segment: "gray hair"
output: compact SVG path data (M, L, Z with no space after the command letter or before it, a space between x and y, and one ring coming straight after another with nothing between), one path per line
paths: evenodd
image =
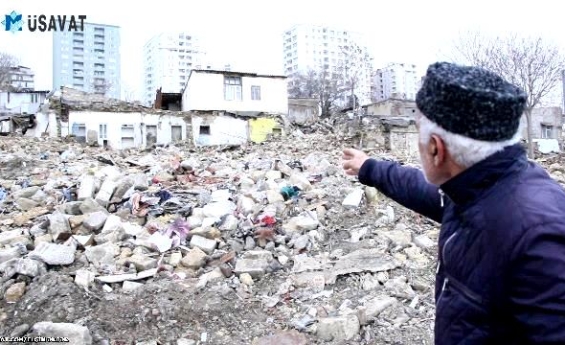
M451 156L457 164L464 168L468 168L474 165L495 153L504 149L505 147L513 145L519 142L521 138L521 126L516 132L514 136L508 140L500 142L492 142L473 139L458 134L450 133L423 115L420 115L419 122L420 142L425 145L429 144L432 134L435 134L442 138Z

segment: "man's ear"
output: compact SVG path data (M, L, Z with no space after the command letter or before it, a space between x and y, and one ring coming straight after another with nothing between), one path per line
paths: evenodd
M442 139L438 136L434 134L433 133L430 139L430 147L434 165L438 166L444 162L445 161L447 152L446 151L445 145Z

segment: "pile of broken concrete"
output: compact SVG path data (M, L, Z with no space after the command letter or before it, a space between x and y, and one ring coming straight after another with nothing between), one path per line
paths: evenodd
M0 294L0 334L15 336L67 337L72 344L220 344L229 342L238 344L393 343L433 344L433 285L438 225L404 209L374 190L343 174L335 138L313 134L266 144L223 149L168 146L147 151L127 150L116 152L50 139L4 138L0 186ZM559 157L545 158L554 177L564 183L565 175Z

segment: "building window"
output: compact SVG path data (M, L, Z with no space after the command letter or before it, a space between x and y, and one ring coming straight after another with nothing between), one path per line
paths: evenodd
M242 84L241 77L230 77L226 76L224 79L224 97L226 101L242 101Z
M171 128L171 138L173 142L177 142L182 140L182 126L176 125L172 125Z
M261 100L261 90L260 86L253 85L252 87L251 85L251 99L254 100Z
M545 125L542 124L541 127L541 138L544 139L553 139L553 126Z
M199 135L210 135L210 126L200 126L199 129Z
M99 138L102 139L107 139L107 124L100 124L99 127Z

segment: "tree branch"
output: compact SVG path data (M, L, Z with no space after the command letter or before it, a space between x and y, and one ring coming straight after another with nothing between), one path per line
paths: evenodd
M477 32L462 33L454 43L453 48L455 55L451 57L453 61L481 67L492 71L500 75L510 82L522 88L528 95L525 113L529 124L532 109L541 105L547 97L551 94L562 79L562 72L565 68L565 56L558 46L545 41L540 37L521 37L516 34L512 34L505 37L490 38ZM528 141L530 145L530 154L533 154L533 145L531 135L531 128L528 128Z
M0 90L12 90L12 68L17 67L19 62L16 57L7 53L0 52Z

